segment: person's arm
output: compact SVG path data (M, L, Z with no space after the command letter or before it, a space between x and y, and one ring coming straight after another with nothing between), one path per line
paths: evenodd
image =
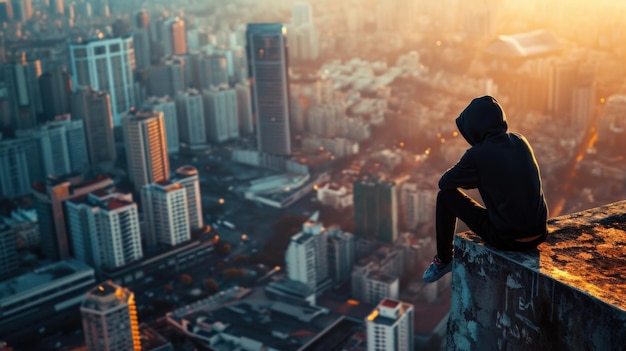
M472 189L478 187L478 171L472 158L470 151L469 149L454 166L446 171L439 180L439 188L442 190L446 190L459 188L468 189Z

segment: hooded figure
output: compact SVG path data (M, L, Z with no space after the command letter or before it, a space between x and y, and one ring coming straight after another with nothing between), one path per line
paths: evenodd
M424 280L428 282L437 280L451 269L452 251L452 242L456 226L456 219L460 218L473 231L489 244L502 249L517 250L535 247L545 240L547 232L546 226L548 211L543 193L539 168L530 145L526 138L520 134L507 132L508 127L506 117L499 103L491 95L474 99L455 120L460 133L471 146L456 164L444 173L440 179L436 213L437 249L438 253L430 267L424 274ZM464 189L477 188L483 200L485 208L463 193L459 188Z

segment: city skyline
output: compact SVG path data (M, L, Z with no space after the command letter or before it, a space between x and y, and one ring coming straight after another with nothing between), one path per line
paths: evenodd
M620 316L624 276L621 268L623 213L617 213L626 197L626 48L626 24L619 16L626 7L620 0L583 1L447 0L437 3L420 0L173 0L0 0L0 227L0 350L106 350L110 349L181 350L199 347L222 349L444 350L456 347L474 351L477 339L525 345L547 338L533 327L547 330L565 346L571 340L562 333L575 316L552 313L570 303L560 285L606 303L611 312L595 313L604 347L616 347L625 335L597 316ZM549 209L551 238L524 262L504 252L500 275L473 254L493 255L459 223L457 267L439 282L426 285L419 276L435 254L435 208L439 177L469 148L453 121L468 102L479 95L493 95L503 106L510 131L523 134L533 145ZM495 335L482 331L485 315L475 314L473 302L491 298ZM591 279L573 267L592 269L600 256L612 263ZM479 280L489 271L489 283L507 288L480 290ZM599 338L584 341L601 350ZM613 297L608 297L607 281L616 289ZM595 238L594 248L586 246L588 237Z

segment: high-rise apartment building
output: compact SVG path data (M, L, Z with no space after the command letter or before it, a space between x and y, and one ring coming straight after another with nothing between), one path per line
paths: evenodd
M168 96L174 98L177 94L179 92L186 90L186 67L185 60L180 57L172 57L165 60L161 64L151 66L148 70L148 94L152 96Z
M70 45L70 56L73 75L73 89L89 86L95 90L108 92L110 94L114 125L119 127L122 123L122 115L135 105L134 83L135 55L132 35L122 37L97 39L74 43Z
M49 122L36 129L27 131L17 135L33 138L37 143L39 147L39 155L41 158L41 164L45 175L60 175L69 173L75 171L81 171L87 169L89 164L83 121L79 120L72 121L67 114L62 118Z
M88 351L115 351L119 350L138 351L142 350L134 295L130 290L114 284L111 280L99 285L88 292L80 307L86 346Z
M187 45L186 40L187 40L185 28L185 22L181 19L177 17L173 17L163 22L161 29L161 40L163 47L165 56L176 55L182 55L187 53Z
M180 140L185 143L192 149L206 144L207 140L206 132L205 111L203 96L198 90L190 89L183 92L179 92L176 96L176 102Z
M167 180L157 182L145 185L141 190L143 212L145 225L147 230L144 238L145 242L148 246L154 246L160 244L171 246L175 246L190 240L190 231L188 207L187 193L187 189L178 183Z
M381 301L373 311L367 316L365 320L367 328L367 351L389 350L402 351L410 351L414 350L414 310L413 305L393 299L388 298Z
M96 91L90 88L80 88L72 96L72 119L80 120L84 123L85 135L88 147L89 159L92 165L111 164L116 160L116 151L113 130L114 127L110 94L102 91Z
M284 25L277 23L267 23L263 24L248 24L247 31L247 51L249 68L248 72L252 81L252 99L253 111L256 115L257 123L257 140L259 152L281 155L290 155L292 151L292 146L289 111L289 86L287 40L287 32Z
M68 259L71 255L71 250L69 242L65 214L64 202L70 199L76 198L98 190L104 189L113 185L113 181L110 177L102 175L92 179L85 179L80 176L75 176L71 177L67 176L49 176L45 183L37 182L33 183L33 193L35 200L35 206L40 228L40 243L43 254L49 259L54 260L59 260Z
M213 87L203 92L204 100L206 134L208 139L213 142L217 143L239 137L237 93L234 89L223 87L219 88Z
M13 198L30 194L31 190L31 180L28 167L27 158L35 155L28 155L24 146L19 140L12 140L0 141L0 196L6 198Z
M144 109L131 109L123 118L124 141L126 153L129 177L135 188L138 192L144 185L169 179L170 171L165 127L163 113L159 111Z
M319 41L317 31L313 21L313 13L311 5L305 2L292 4L292 21L289 30L289 47L291 57L297 60L316 60L319 56Z
M44 73L39 77L39 81L42 103L43 114L46 120L52 120L56 117L70 112L70 98L72 89L71 76L60 67Z
M388 182L380 180L375 180L367 176L354 183L353 187L354 217L356 227L355 234L361 237L378 240L387 243L392 243L397 239L398 231L398 211L396 190L396 186L394 182Z
M355 257L355 245L354 236L350 233L344 232L338 227L332 227L327 230L328 236L328 256L329 276L337 286L338 285L350 280Z
M200 85L202 89L209 89L212 87L228 86L229 83L227 57L225 55L214 54L210 55L203 55L198 58L200 75Z
M13 11L11 0L0 0L0 22L7 22L11 20L13 20L14 16Z
M136 63L136 68L146 68L150 67L151 63L151 44L149 32L149 28L133 28L133 39L135 55Z
M11 227L0 222L0 280L14 273L19 267L19 258L17 254L17 248L15 234Z
M202 203L198 173L197 169L192 166L187 165L179 167L176 171L176 174L172 181L182 186L186 192L187 210L188 214L190 231L196 230L204 227L204 223L202 209Z
M74 257L92 266L99 273L102 269L111 270L127 265L132 262L139 260L143 257L139 220L137 206L132 200L132 194L121 194L114 191L101 190L66 202L66 214Z
M321 222L317 220L317 212L308 221L303 224L301 232L291 237L289 245L285 254L285 259L287 267L287 275L289 279L307 284L312 288L318 290L327 285L329 276L328 258L327 233Z
M34 128L37 124L37 115L42 112L42 104L40 88L38 80L42 73L40 60L28 61L24 52L20 57L5 65L5 82L6 80L11 116L11 124L12 128L20 130Z
M180 148L177 108L174 99L166 96L164 97L149 97L144 104L144 108L159 111L163 113L164 122L166 134L167 148L169 154L175 154L179 152Z

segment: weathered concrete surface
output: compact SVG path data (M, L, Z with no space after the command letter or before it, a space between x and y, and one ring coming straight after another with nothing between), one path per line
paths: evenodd
M447 339L448 350L582 350L626 350L626 200L601 207L549 220L549 237L537 250L522 252L501 251L484 244L479 237L469 231L455 237L455 259L452 281L452 297Z

